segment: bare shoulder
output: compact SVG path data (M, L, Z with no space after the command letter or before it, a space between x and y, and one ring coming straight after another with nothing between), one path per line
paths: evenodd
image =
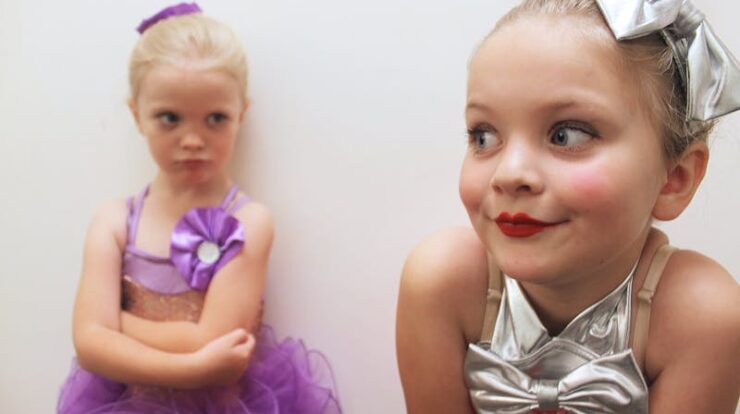
M273 216L269 209L263 204L258 202L252 201L239 208L234 214L235 216L243 225L246 237L251 240L269 244L272 242L274 227Z
M740 332L740 287L735 279L717 262L699 253L688 250L679 250L673 254L667 265L654 298L653 311L658 315L672 315L670 320L679 322L669 333L690 341L703 340L701 334L718 335L728 335Z
M481 272L486 273L486 256L484 247L472 229L462 228L456 228L441 231L430 236L417 245L408 257L404 267L402 282L411 289L423 289L428 293L440 290L447 293L448 289L464 287L479 282Z
M128 214L128 207L125 199L115 199L104 203L98 209L94 215L89 227L88 234L88 238L92 237L95 238L108 235L113 235L118 246L122 248L125 244L127 235L127 230L126 225Z
M668 263L658 287L653 302L646 360L647 375L651 380L656 381L651 391L651 413L654 397L656 406L665 407L679 402L676 396L688 388L693 402L686 404L713 404L693 407L700 412L724 412L719 408L737 403L737 392L740 387L740 377L735 373L740 363L740 302L740 286L724 268L712 259L690 250L681 250L674 253Z
M483 313L487 283L487 267L486 250L473 230L469 228L454 228L438 232L424 239L409 255L404 266L401 282L401 295L416 302L423 307L435 308L457 318L462 318L458 322L463 326L467 336L475 337Z

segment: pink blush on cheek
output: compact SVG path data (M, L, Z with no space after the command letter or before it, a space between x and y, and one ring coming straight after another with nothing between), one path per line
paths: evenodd
M489 188L490 176L490 172L482 168L464 164L458 184L459 196L464 206L469 210L474 210L479 207Z
M464 181L461 181L459 187L459 195L462 202L464 206L468 209L473 209L477 208L481 201L482 196L481 192L475 187Z
M579 204L584 206L591 205L598 205L608 201L613 197L614 185L614 176L610 180L607 174L601 171L587 170L572 173L568 177L568 182L570 183L571 199L579 202Z

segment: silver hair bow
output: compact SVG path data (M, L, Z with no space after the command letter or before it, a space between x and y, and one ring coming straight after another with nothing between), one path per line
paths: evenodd
M740 64L717 37L706 21L703 14L688 0L596 0L611 30L618 40L637 38L659 31L671 48L686 90L688 120L706 121L740 109Z
M611 413L647 414L647 386L644 382L629 350L616 354L595 359L582 365L559 380L537 380L530 377L495 354L471 343L465 362L467 372L475 373L467 379L472 401L478 413L530 414L534 409L554 411L563 410L570 414Z

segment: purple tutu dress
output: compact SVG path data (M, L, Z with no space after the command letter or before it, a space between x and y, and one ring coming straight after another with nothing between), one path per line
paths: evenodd
M161 387L130 385L114 382L80 368L74 360L70 374L62 388L57 406L58 414L140 413L155 414L328 414L341 413L331 368L322 354L316 351L307 350L301 340L288 339L278 342L269 326L263 325L257 331L254 354L245 373L235 385L226 387L213 387L195 390L183 390ZM122 281L122 308L140 317L158 321L198 321L208 284L217 271L241 250L244 240L242 225L231 214L250 200L246 197L238 197L235 185L218 208L202 208L190 210L178 223L172 236L170 257L158 257L136 248L134 242L142 207L148 188L137 199L128 199L129 213L127 222L128 238L123 258Z

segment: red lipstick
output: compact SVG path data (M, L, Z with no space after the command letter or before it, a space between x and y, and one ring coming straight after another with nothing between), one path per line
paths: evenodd
M494 220L502 232L507 236L520 238L529 237L545 230L547 228L558 224L560 223L550 223L537 220L529 216L525 213L520 212L513 215L513 216L506 212L503 212Z

